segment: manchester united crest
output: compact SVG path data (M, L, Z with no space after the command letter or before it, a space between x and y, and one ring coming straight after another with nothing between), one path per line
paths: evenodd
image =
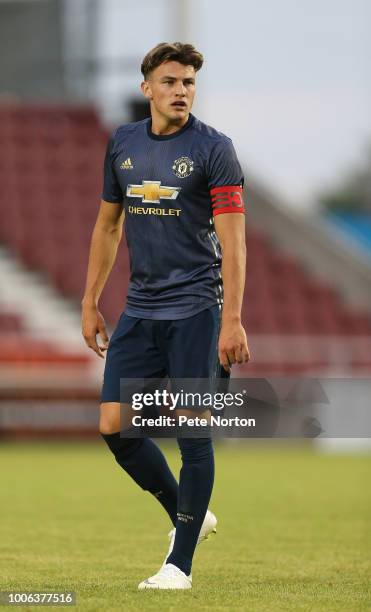
M174 161L172 168L175 175L180 178L184 178L189 177L194 168L194 162L188 157L184 156Z

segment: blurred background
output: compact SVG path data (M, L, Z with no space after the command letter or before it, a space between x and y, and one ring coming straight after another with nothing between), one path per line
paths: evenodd
M243 313L253 359L247 368L235 368L235 376L342 378L362 380L371 377L371 4L365 0L283 0L278 3L231 0L227 3L208 0L135 0L0 0L0 288L0 437L4 440L39 437L97 438L98 400L104 364L86 348L81 336L79 304L83 293L90 238L100 200L103 158L109 133L117 124L145 118L149 110L140 92L142 58L157 42L181 40L194 43L205 56L205 64L198 76L198 93L193 113L232 138L245 171L246 226L248 249L247 282ZM129 268L124 240L101 302L101 310L111 330L123 308ZM338 396L339 407L349 409L349 396ZM369 444L364 440L352 440L353 448Z

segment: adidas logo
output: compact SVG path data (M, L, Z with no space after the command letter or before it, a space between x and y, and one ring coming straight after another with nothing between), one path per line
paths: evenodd
M133 169L133 166L130 158L129 156L120 166L120 168L125 170L126 169Z

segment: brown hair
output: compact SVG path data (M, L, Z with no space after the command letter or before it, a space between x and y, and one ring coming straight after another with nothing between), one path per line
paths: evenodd
M176 61L184 65L192 65L196 72L201 69L203 62L203 56L200 52L196 50L194 46L190 44L185 44L178 42L172 43L160 43L146 54L141 65L141 71L145 79L156 68L163 63L169 61Z

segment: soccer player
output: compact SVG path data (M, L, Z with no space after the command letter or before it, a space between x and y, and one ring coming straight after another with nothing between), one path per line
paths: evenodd
M191 112L196 86L196 74L203 64L203 57L191 44L160 43L145 56L141 68L144 79L140 88L150 103L151 118L118 127L110 138L104 163L104 184L101 205L92 237L85 293L82 304L82 329L86 343L102 358L107 350L102 394L100 432L118 463L141 488L153 494L167 512L174 527L170 534L170 548L164 563L157 574L139 584L139 588L187 589L192 587L191 566L196 545L215 530L216 518L208 509L214 478L214 461L211 437L178 438L182 464L178 485L160 449L149 437L134 438L119 436L123 425L120 418L120 379L206 378L229 376L232 364L247 362L249 357L246 335L241 323L241 311L245 279L245 221L242 191L244 178L231 141L228 137L197 119ZM98 301L115 259L124 221L131 270L126 307L109 342L104 320L98 308ZM185 406L178 413L188 417L194 413Z

